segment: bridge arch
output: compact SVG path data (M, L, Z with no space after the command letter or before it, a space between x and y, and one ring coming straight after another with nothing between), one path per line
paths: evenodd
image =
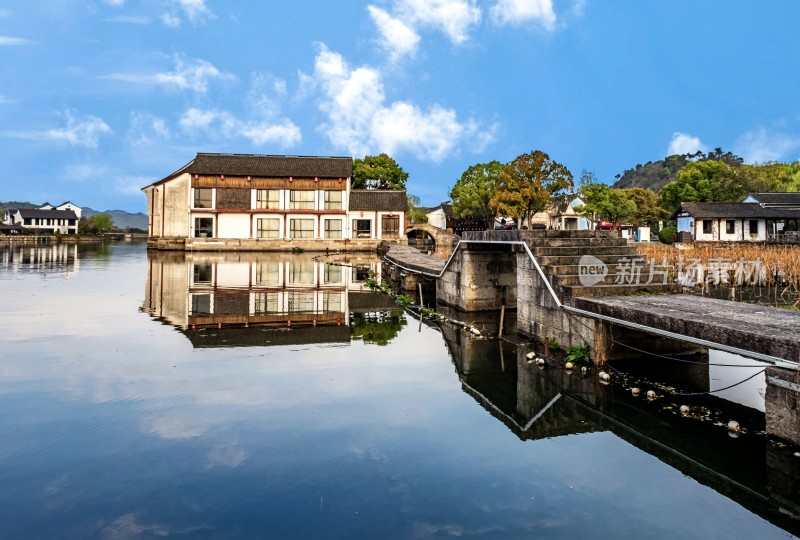
M410 239L410 234L418 235L422 233L432 238L434 243L433 254L437 256L445 258L449 257L452 252L454 246L460 238L460 237L450 232L425 223L408 226L406 230L406 237Z

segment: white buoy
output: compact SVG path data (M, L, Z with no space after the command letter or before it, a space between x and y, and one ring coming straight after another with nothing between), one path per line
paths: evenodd
M729 431L734 432L739 432L741 428L740 429L740 425L737 421L733 420L732 420L728 422L727 427Z
M689 414L690 410L689 406L685 405L681 405L679 409L682 415L687 415Z
M566 362L565 367L568 370L572 370L574 366L572 362Z
M633 396L639 396L641 391L640 390L638 387L634 387L630 389Z
M536 357L536 353L532 351L528 353L527 352L526 358L530 360L534 359Z
M800 458L800 451L796 452L795 451L794 456Z
M581 370L582 374L586 374L587 372L587 367L583 366L582 368L581 366Z
M543 358L539 358L537 361L537 364L542 367L545 366L545 360Z
M657 396L655 391L653 390L648 390L646 393L646 397L651 400L656 398Z
M610 381L611 376L606 372L604 371L602 371L598 373L598 376L601 381L606 381L606 382Z
M471 333L476 336L480 336L481 332L476 327L475 329L474 327L470 329Z

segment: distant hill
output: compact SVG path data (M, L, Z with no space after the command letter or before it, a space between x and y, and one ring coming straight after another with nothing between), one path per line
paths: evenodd
M96 211L88 207L84 207L83 210L82 215L88 218L93 215L101 213L109 214L113 219L115 226L121 229L131 228L148 229L148 216L143 213L130 213L126 211L120 210Z
M115 226L122 229L131 228L148 229L148 218L146 214L142 213L132 213L121 210L97 211L88 207L82 207L82 216L89 217L96 214L103 213L109 214L113 218ZM21 201L0 201L0 214L4 213L6 209L19 209L36 208L42 205Z
M657 161L644 164L638 164L633 168L627 170L622 173L612 187L622 189L636 187L648 188L656 192L660 191L666 184L675 180L679 171L690 162L715 160L713 161L721 161L734 166L742 164L743 159L729 152L724 152L719 147L707 154L699 151L693 154L673 155Z

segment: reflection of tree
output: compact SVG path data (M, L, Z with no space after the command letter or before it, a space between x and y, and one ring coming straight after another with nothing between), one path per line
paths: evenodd
M372 343L380 346L384 346L394 339L402 328L407 323L406 319L401 310L381 312L353 313L350 321L352 340L361 339L365 343Z

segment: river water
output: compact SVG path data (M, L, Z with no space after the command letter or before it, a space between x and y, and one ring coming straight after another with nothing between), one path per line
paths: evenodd
M2 539L253 538L787 538L800 532L800 461L792 449L766 440L757 394L742 405L716 397L633 396L621 376L605 387L591 371L586 375L552 367L542 370L526 360L527 347L510 331L505 339L476 339L454 325L431 325L394 306L389 298L364 290L364 280L381 265L374 257L312 259L311 255L149 254L141 243L95 246L17 247L0 251L0 533ZM716 368L699 367L688 373L660 373L691 391L733 379ZM724 428L693 417L706 410L716 419L738 418L746 431L735 439ZM490 334L497 314L466 317ZM675 408L681 398L693 407L693 415L684 418Z

